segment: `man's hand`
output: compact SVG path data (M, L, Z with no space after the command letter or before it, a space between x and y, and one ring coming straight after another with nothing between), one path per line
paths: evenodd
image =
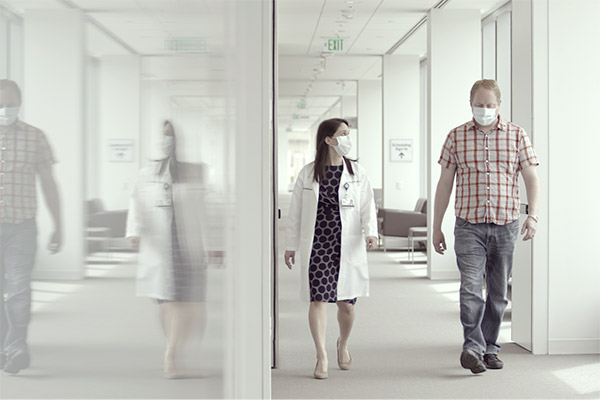
M49 243L47 247L51 254L55 254L57 253L61 250L62 244L62 232L59 230L55 230L51 236L50 239Z
M442 231L440 230L434 230L433 235L433 246L435 251L440 254L443 255L447 248L444 235Z
M536 231L537 223L533 218L528 217L525 221L522 228L521 232L522 236L524 233L525 235L523 238L524 241L532 239L535 235Z
M132 250L137 251L139 250L140 238L139 236L130 236L132 237L127 237L127 241L128 245Z
M284 259L285 263L290 270L292 269L292 267L295 263L295 251L289 251L289 250L285 252Z
M376 248L378 239L376 237L370 236L368 237L366 237L366 243L367 251L370 251Z

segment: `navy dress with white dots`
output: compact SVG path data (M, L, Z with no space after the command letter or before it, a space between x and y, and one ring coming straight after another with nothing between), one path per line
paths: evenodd
M340 267L341 243L341 223L338 193L343 166L326 166L326 178L320 183L319 197L313 244L310 260L309 270L310 300L315 301L332 303L337 302L337 286ZM342 301L355 304L357 298Z

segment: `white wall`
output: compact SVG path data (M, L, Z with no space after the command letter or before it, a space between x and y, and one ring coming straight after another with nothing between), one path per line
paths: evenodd
M402 56L384 55L383 60L383 75L382 79L383 93L383 204L385 208L413 210L420 194L420 71L419 56ZM390 162L390 143L391 139L407 139L412 140L412 161Z
M420 158L420 173L419 196L424 198L428 198L428 172L429 168L428 159L428 118L428 74L427 61L423 59L420 64Z
M548 104L549 126L548 134L549 152L545 158L549 164L548 182L542 182L548 189L549 220L540 222L548 224L549 296L549 354L576 353L600 353L600 263L594 250L598 244L598 230L596 222L600 220L600 208L593 206L600 193L593 171L598 171L597 151L600 146L600 136L594 126L597 113L600 108L600 80L597 75L600 70L600 53L596 42L600 35L600 2L587 0L550 0L548 11L548 53L549 89ZM545 134L537 131L535 136Z
M140 165L139 149L140 143L143 139L140 135L140 89L141 69L139 56L133 55L115 55L102 57L99 68L99 113L98 124L99 138L97 150L99 154L99 195L108 210L128 208L131 191L131 185L136 179ZM115 162L110 160L109 145L113 140L133 140L133 162Z
M535 354L547 354L547 275L547 263L539 264L540 256L536 257L537 265L534 261L533 253L534 247L539 248L538 244L543 243L546 232L543 225L539 225L539 230L533 243L519 240L516 246L513 263L512 306L512 322L511 326L512 340ZM547 54L540 57L539 51L543 51L548 47L543 43L536 43L534 57L539 61L545 60L538 65L545 65L546 71L537 71L532 74L532 20L530 0L517 0L512 2L512 42L511 55L512 69L511 73L512 121L526 130L532 141L542 164L537 170L542 182L546 180L547 161L544 157L547 153L542 146L544 135L535 135L536 131L548 131L542 124L547 124L547 116L536 114L535 129L534 131L532 99L533 75L537 81L536 88L547 88ZM542 194L539 214L542 219L547 219L547 207L544 203L546 186L542 185ZM520 183L521 203L527 203L526 193L521 178ZM503 93L503 107L508 96ZM547 35L542 35L539 39L547 40ZM542 297L543 305L535 301Z
M100 198L101 194L100 181L100 162L101 158L98 150L102 141L99 134L99 86L100 66L99 59L88 57L86 61L86 116L85 121L86 127L85 131L86 155L85 199Z
M432 226L434 199L441 168L437 162L444 142L450 130L472 118L469 102L469 92L474 82L481 78L481 18L479 10L431 10L428 20L428 57L429 147L428 151L429 179L428 226ZM459 276L455 261L453 232L454 222L454 190L442 226L448 250L443 256L433 251L428 251L428 276L432 279L453 279Z
M356 117L357 115L357 96L342 96L341 101L341 111L338 118L342 118L346 119ZM352 125L351 121L349 121L350 126L349 129L349 135L353 145L351 150L348 154L347 157L351 159L358 159L358 149L360 146L359 139L357 133L357 126Z
M232 320L228 328L233 336L231 364L233 392L225 392L225 397L236 398L271 398L270 295L271 271L273 267L272 253L274 212L273 205L273 173L272 156L273 152L272 127L272 50L273 8L270 2L245 2L236 2L231 14L232 25L235 29L235 47L231 49L233 55L244 62L236 62L229 79L233 82L236 118L232 127L235 173L235 202L234 229L232 236L231 280Z
M277 132L278 132L277 147L277 166L278 188L278 192L287 193L290 185L289 180L289 173L288 168L290 164L290 161L288 157L289 141L289 137L288 133L284 127L280 127Z
M362 80L358 82L358 140L359 144L358 153L359 163L365 167L373 188L382 188L382 177L383 173L382 158L382 84L381 80Z
M511 103L512 99L511 92L512 73L511 52L511 12L506 12L498 16L496 23L496 79L502 95L500 108L499 112L502 117L511 121Z
M43 196L38 190L38 255L34 276L38 278L76 279L82 277L84 249L84 181L85 175L84 162L85 146L83 133L84 129L85 98L84 93L84 25L81 13L74 10L37 10L26 12L24 18L25 35L24 40L24 77L25 82L23 94L24 110L23 121L44 130L58 163L53 167L61 201L64 246L61 252L52 256L45 250L53 227Z

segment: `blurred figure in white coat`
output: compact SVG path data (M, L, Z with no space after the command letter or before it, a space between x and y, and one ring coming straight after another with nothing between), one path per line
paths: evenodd
M373 190L363 167L346 157L351 148L348 121L335 118L321 122L317 132L315 161L308 164L300 171L295 186L290 208L285 257L285 264L291 269L298 255L301 268L301 297L310 302L309 313L309 323L317 354L317 362L314 372L314 378L323 379L328 377L328 361L325 343L327 316L327 303L337 303L340 335L337 341L337 361L341 370L349 369L352 361L348 348L348 342L354 319L354 307L357 297L369 295L369 278L366 251L376 248L378 233Z
M178 162L176 155L176 135L171 121L165 121L161 145L165 157L141 170L131 198L127 224L127 235L130 248L140 251L136 289L137 295L154 299L159 305L160 320L166 337L163 370L166 378L179 378L183 373L175 366L177 352L194 326L199 327L201 333L204 327L206 287L206 257L202 235L203 217L203 205L204 165Z

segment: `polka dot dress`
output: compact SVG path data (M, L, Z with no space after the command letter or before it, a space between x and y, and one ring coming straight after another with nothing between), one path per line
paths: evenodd
M310 260L309 273L310 293L311 301L328 302L333 303L337 301L337 287L340 265L341 243L341 224L338 193L343 166L326 166L326 177L320 184L319 197L313 244ZM355 304L356 298L342 301Z

